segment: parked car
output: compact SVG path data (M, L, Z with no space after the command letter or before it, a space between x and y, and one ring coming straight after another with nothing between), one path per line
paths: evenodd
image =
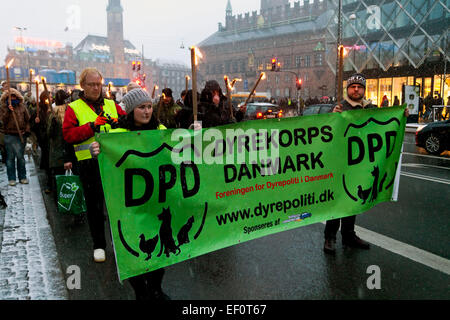
M319 114L330 113L333 109L334 105L332 104L314 104L316 105L311 105L306 107L303 111L303 115L310 115Z
M416 131L416 146L424 148L428 153L436 155L440 155L444 151L450 149L450 119L445 121L433 122L423 126L418 127Z
M249 103L244 116L244 120L266 119L281 118L283 117L283 113L282 109L278 106L274 104L268 103Z

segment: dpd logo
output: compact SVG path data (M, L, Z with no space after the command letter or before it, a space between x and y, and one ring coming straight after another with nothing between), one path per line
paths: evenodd
M398 162L389 161L397 144L397 131L400 121L396 118L392 118L384 122L371 118L362 124L351 123L347 128L344 134L344 138L346 138L347 154L347 165L350 169L343 176L342 180L344 189L347 195L355 202L360 202L362 206L368 202L374 202L379 196L383 192L391 188L394 183ZM384 166L385 171L381 171L380 165L388 164L388 166Z

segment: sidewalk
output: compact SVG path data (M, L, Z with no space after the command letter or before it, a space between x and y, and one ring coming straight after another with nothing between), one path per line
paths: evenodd
M18 184L12 187L8 183L5 164L0 162L0 190L8 205L6 209L0 210L0 300L64 300L68 298L65 282L58 259L54 240L51 228L47 219L47 212L45 207L34 161L26 158L27 175L30 183L26 185Z

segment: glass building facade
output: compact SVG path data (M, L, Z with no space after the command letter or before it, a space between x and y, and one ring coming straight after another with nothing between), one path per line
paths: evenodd
M434 96L441 95L446 105L450 92L450 78L448 69L450 65L450 43L448 38L450 29L450 0L342 0L342 42L345 48L344 71L344 79L356 71L365 74L367 80L366 96L379 106L384 95L388 97L391 106L396 95L402 103L402 85L415 85L420 86L421 97L425 97L430 93ZM328 0L328 8L331 12L327 30L327 53L326 57L328 65L336 72L336 45L338 37L338 22L339 0Z

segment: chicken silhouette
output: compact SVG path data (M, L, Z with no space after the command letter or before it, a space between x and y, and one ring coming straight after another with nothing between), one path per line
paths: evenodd
M145 261L148 261L150 258L151 260L151 255L153 252L158 242L158 235L157 235L153 238L147 240L146 241L144 233L140 235L140 240L139 247L142 252L147 254Z
M372 187L369 188L365 190L363 190L361 185L359 185L358 188L358 197L364 202L361 204L365 204L365 203L369 196L372 190Z

